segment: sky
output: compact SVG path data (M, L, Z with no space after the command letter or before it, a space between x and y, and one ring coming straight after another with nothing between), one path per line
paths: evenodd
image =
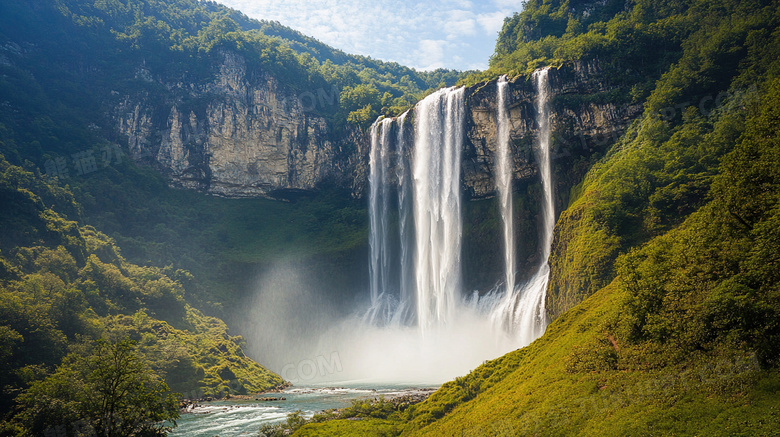
M421 70L444 68L462 70L487 69L489 56L493 53L497 36L505 17L521 10L522 0L490 0L480 1L458 0L429 1L347 0L217 0L222 4L241 11L252 18L276 21L348 53L368 56L385 61L392 61Z

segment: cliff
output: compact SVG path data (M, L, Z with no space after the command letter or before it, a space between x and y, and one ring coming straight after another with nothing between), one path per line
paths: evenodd
M617 102L613 96L617 87L611 84L603 72L597 60L567 63L559 68L551 68L548 75L551 98L551 124L552 128L551 151L557 178L558 210L566 206L568 187L576 177L572 178L571 160L579 156L588 157L595 153L603 153L607 148L642 110L641 104L629 104ZM495 190L494 176L496 149L496 80L469 90L467 100L468 112L466 148L464 152L463 179L466 191L475 199L493 195ZM536 121L536 91L531 77L520 76L510 80L508 98L511 148L514 159L514 181L529 180L536 177L537 173L533 150L537 130Z
M593 163L603 155L634 119L642 113L642 105L621 101L618 85L611 83L597 60L566 63L558 68L551 68L548 74L551 124L551 152L556 218L568 207L571 188L580 182ZM521 76L508 81L508 101L510 126L510 145L514 162L514 212L518 281L526 280L542 260L538 239L540 234L542 192L537 163L533 149L537 140L536 107L537 92L532 77ZM495 193L497 88L495 80L467 90L467 129L462 171L464 190L472 200L492 197ZM480 229L479 222L492 219L484 211L497 215L498 207L491 204L484 208L466 208L467 223L472 223L465 231L464 253L466 281L470 289L488 289L500 275L503 263L495 249L503 244L498 229L488 232ZM551 268L556 271L566 245L554 244L550 260ZM559 315L561 298L548 290L547 307L555 310L549 316ZM561 288L552 279L550 291ZM554 239L559 240L557 228Z
M334 140L332 131L325 118L314 113L317 107L339 104L337 90L296 93L282 84L279 79L263 71L250 71L243 57L226 51L213 80L202 84L164 83L165 91L162 99L145 93L122 96L113 112L113 118L120 133L126 137L130 153L135 160L155 165L169 177L172 185L227 197L284 197L292 191L313 189L322 182L332 180L344 185L350 185L352 163L344 150L351 146L345 142L360 140L348 131L344 141ZM139 69L136 76L151 82L147 71Z
M163 97L151 96L149 91L120 96L112 112L118 131L126 138L130 154L135 160L156 166L168 176L172 185L227 197L283 197L291 191L310 190L327 181L351 190L356 197L362 197L367 181L369 142L367 135L354 126L337 136L328 122L314 110L338 104L338 89L297 93L266 72L249 70L242 56L226 51L213 79L202 84L164 83ZM602 152L611 142L612 135L627 125L642 110L640 105L620 105L609 101L601 103L577 103L576 97L604 94L613 89L603 77L597 61L568 64L550 72L551 94L561 103L552 105L554 157L564 166L558 172L570 173L565 164L573 157ZM463 183L469 198L485 198L494 195L496 82L492 81L467 89L467 139L463 156ZM531 78L519 77L510 81L509 110L516 181L531 180L537 175L532 150L535 136L535 91ZM561 178L559 205L563 208L571 175ZM135 76L152 84L150 73L140 67Z

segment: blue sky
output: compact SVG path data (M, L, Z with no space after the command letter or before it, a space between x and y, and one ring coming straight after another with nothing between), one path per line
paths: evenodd
M447 0L435 2L414 1L362 0L217 0L221 3L238 10L253 18L277 21L345 52L370 56L376 59L395 62L421 70L428 70L442 67L462 70L487 68L489 56L493 53L496 38L504 17L521 10L522 0L488 0L480 2L465 0Z

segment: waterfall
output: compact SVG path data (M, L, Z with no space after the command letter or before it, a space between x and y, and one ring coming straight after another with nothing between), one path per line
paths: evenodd
M534 72L533 77L537 95L535 104L537 115L538 135L535 149L535 153L543 189L544 197L542 204L542 233L539 239L539 245L541 249L540 265L535 273L526 285L518 293L519 300L513 316L519 339L521 345L528 344L543 334L546 326L545 300L550 271L548 261L550 253L555 221L551 174L550 153L550 123L548 73L548 68Z
M400 253L400 306L397 312L397 321L403 323L409 322L411 318L416 317L414 299L415 280L414 275L414 241L412 207L413 209L412 182L412 177L409 163L405 121L408 111L397 118L398 131L396 142L396 177L398 181L398 197Z
M423 331L430 326L444 324L452 317L457 300L460 296L460 257L462 225L461 221L460 180L461 153L464 134L464 88L446 88L438 91L427 97L415 107L415 136L413 161L415 244L416 252L415 269L418 327Z
M504 237L505 274L499 282L500 286L487 293L471 290L470 298L465 298L461 276L461 258L463 223L461 208L461 168L466 136L466 88L449 88L438 90L421 101L410 111L396 118L379 118L371 128L368 175L370 308L351 317L334 319L331 327L315 334L319 340L313 349L287 350L286 363L304 362L329 351L338 351L344 371L330 377L321 374L329 383L401 383L414 385L440 383L464 374L487 359L494 358L528 344L542 334L546 327L544 301L549 272L548 264L554 215L549 150L550 137L547 72L541 71L533 76L537 91L536 109L537 140L534 146L544 197L541 202L540 261L529 282L519 284L515 276L516 260L512 210L512 186L513 160L509 140L509 85L504 77L498 83L496 122L496 187L500 200Z
M461 152L463 145L465 116L464 89L448 88L437 91L418 103L414 109L414 147L410 150L407 137L406 113L396 119L397 134L392 136L393 118L379 119L371 128L371 148L369 156L369 207L370 285L371 307L367 318L373 322L406 324L414 319L420 329L446 324L451 319L460 296L460 256L462 225L461 221L460 178ZM392 173L397 183L398 237L392 237L388 221L392 180ZM391 260L390 246L397 247L399 260Z
M536 107L538 116L539 134L539 143L537 149L537 155L544 191L543 216L543 238L541 239L543 264L547 264L550 253L555 222L555 214L553 196L550 155L550 139L551 135L549 119L550 118L549 99L548 68L534 72L535 85L537 89L537 96Z
M370 277L371 319L376 321L379 316L387 316L387 308L383 304L390 289L392 278L390 252L390 240L388 224L389 204L390 199L388 178L389 148L389 138L392 125L392 119L383 119L373 125L371 129L371 148L369 158L369 248L370 252L369 273Z
M535 71L533 78L537 94L535 105L538 130L536 143L534 149L544 195L541 205L542 226L539 237L540 257L540 264L528 282L511 290L507 288L503 297L487 299L492 308L490 317L494 326L499 326L514 335L519 345L525 346L543 334L546 326L545 300L550 271L548 263L551 247L554 224L554 210L549 149L550 141L548 69ZM511 179L506 182L504 171L510 164L505 162L503 156L507 155L504 144L508 144L508 119L506 115L505 80L499 80L498 88L497 135L498 144L497 153L498 170L497 186L501 200L501 207L505 238L506 283L515 278L509 267L514 265L514 241L511 223L511 186L507 186Z
M369 161L370 283L371 308L367 317L373 325L415 326L423 334L432 329L446 327L466 312L478 310L495 332L511 336L516 345L525 346L542 334L546 327L544 299L549 278L548 261L554 223L554 210L550 164L549 90L546 69L534 73L537 138L534 149L544 195L540 207L542 220L539 237L540 263L529 281L517 285L515 243L513 221L512 184L514 163L510 145L510 121L508 112L508 83L505 76L497 81L496 142L496 188L499 200L504 240L504 287L473 300L470 311L461 293L461 242L462 234L461 201L461 157L465 135L465 88L442 88L419 102L412 111L413 123L407 123L408 112L395 119L381 118L372 127ZM395 222L390 223L390 217L394 217L397 207L397 234Z
M509 134L510 130L508 112L506 107L507 103L507 94L508 84L505 76L500 76L497 85L497 117L496 121L497 139L496 176L496 186L499 198L501 215L503 225L504 243L505 278L505 295L507 299L511 298L515 285L515 244L513 222L513 211L512 190L513 160L509 143Z

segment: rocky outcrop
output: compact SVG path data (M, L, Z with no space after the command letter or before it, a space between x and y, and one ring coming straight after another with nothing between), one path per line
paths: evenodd
M567 64L549 71L550 93L552 97L551 120L553 137L551 142L552 156L557 165L557 183L561 184L561 191L569 191L567 186L578 177L567 174L569 164L575 158L605 151L642 110L641 104L627 104L616 100L613 95L616 89L603 74L598 61L590 61ZM462 156L462 181L464 190L472 200L495 195L497 82L493 80L466 89L466 139ZM533 149L537 133L536 116L536 91L531 77L521 76L510 80L508 101L511 145L514 162L514 182L519 183L537 178L537 171ZM355 172L354 192L360 196L367 185L367 166L370 142L365 134L356 151L360 157ZM558 200L559 206L566 206L564 196Z
M359 135L335 141L326 120L312 112L311 99L318 99L324 104L338 104L337 91L297 94L283 86L275 77L260 71L249 71L242 56L226 52L213 81L201 85L189 84L162 84L168 89L164 99L152 95L126 96L117 106L114 117L120 133L126 136L130 152L134 159L156 165L170 177L171 185L200 190L227 197L278 197L295 190L310 190L330 179L350 187L355 163L345 151L356 147L348 141L360 141ZM142 78L149 78L148 74L136 74Z

